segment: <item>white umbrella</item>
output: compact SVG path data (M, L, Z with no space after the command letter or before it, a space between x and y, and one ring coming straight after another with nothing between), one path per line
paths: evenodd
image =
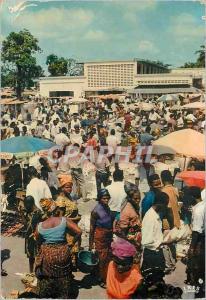
M75 104L73 103L77 104L84 103L88 102L88 100L84 98L73 98L66 101L67 104Z
M174 94L165 94L167 95L163 95L156 100L159 102L165 102L178 101L179 99L178 95Z
M176 105L173 106L169 109L173 111L177 110L181 110L182 108L182 107L176 104Z
M176 131L158 139L158 140L154 141L152 145L153 147L152 153L155 154L159 155L167 153L172 154L180 154L189 157L205 158L205 138L204 134L202 134L194 130L190 129L184 129L182 130Z
M206 107L206 106L204 102L195 102L187 104L182 107L184 109L205 109Z
M140 101L139 105L138 105L141 110L146 111L152 111L150 110L154 109L154 104L151 103L141 102Z

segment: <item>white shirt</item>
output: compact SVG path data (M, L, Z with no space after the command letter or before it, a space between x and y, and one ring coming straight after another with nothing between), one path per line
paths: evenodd
M123 201L126 197L127 196L124 189L124 182L112 182L112 184L108 186L107 185L107 190L109 191L111 198L109 201L109 206L111 211L113 211L120 212L121 208L121 205Z
M39 110L37 107L34 111L33 116L33 120L36 120L38 118Z
M26 191L26 196L33 196L34 200L35 200L35 204L38 208L42 210L41 206L40 205L40 200L43 198L52 198L52 196L49 188L46 182L43 180L37 178L33 178L27 186Z
M39 161L40 157L38 154L36 154L30 158L29 161L29 166L33 166L39 173L41 170L42 166Z
M73 132L74 133L70 134L71 143L73 144L77 143L77 144L81 145L82 143L83 142L81 133L77 133Z
M68 137L67 138L66 134L62 133L60 133L55 136L54 141L57 145L61 145L63 146L68 145L70 141Z
M142 223L142 240L141 242L143 247L152 250L156 250L160 245L163 241L162 224L162 222L159 216L153 208L151 207L147 212L144 217Z
M197 120L195 116L193 114L189 114L186 116L186 120L191 120L189 121L195 122Z
M205 120L201 122L201 127L203 130L206 126L206 121Z
M177 126L183 126L184 124L183 118L181 117L177 119Z
M108 146L112 147L115 152L117 146L120 142L116 136L114 135L110 135L106 138L106 142Z
M166 164L162 162L157 161L157 163L156 161L153 165L155 170L155 173L159 175L160 176L161 176L161 172L165 170L169 170L169 166Z
M170 114L171 114L168 110L167 112L164 116L165 120L168 122L170 118Z
M155 111L154 113L150 113L149 116L149 120L152 121L156 121L161 118L160 117Z
M114 112L117 111L117 107L116 103L112 103L111 107Z
M51 138L50 132L46 129L45 129L42 134L42 138L43 137L46 139L50 140Z
M81 127L81 124L79 119L75 120L77 121L73 120L71 122L71 130L74 130L74 126L77 125L80 127Z
M204 200L200 202L193 207L192 222L192 230L197 232L201 234L205 231L205 223L206 205L206 200Z
M59 131L60 129L58 125L54 126L54 124L51 128L51 136L54 138L58 133L59 135Z

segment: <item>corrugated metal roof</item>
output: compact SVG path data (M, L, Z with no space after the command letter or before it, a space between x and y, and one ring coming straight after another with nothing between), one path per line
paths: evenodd
M190 87L190 88L156 88L149 88L133 89L127 90L128 93L137 94L167 94L184 93L196 93L200 91L200 90L194 87Z

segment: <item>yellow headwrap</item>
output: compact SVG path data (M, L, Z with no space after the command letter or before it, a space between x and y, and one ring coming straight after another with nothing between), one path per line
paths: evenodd
M60 187L62 187L66 184L68 183L72 184L72 176L68 174L60 174L58 175L59 183Z
M58 196L57 200L55 202L56 207L62 208L66 207L66 205L64 197Z
M47 198L43 198L40 200L40 204L44 212L45 211L52 212L56 207L55 202L51 199Z

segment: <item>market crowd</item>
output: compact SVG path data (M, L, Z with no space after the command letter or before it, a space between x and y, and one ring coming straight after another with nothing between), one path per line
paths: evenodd
M9 162L9 167L4 171L3 192L8 195L8 207L13 208L20 188L25 188L25 195L20 202L24 204L19 209L26 228L25 241L25 252L29 260L30 273L35 272L38 281L36 294L41 298L70 298L74 274L79 269L78 256L82 249L82 229L80 224L81 218L78 208L79 201L86 202L96 198L96 204L91 212L88 244L90 252L98 257L98 267L94 268L93 274L101 287L105 288L109 299L148 298L148 282L160 287L160 293L163 293L164 275L175 271L179 248L182 242L187 249L183 256L186 267L186 283L195 287L196 297L204 297L205 222L205 190L197 186L176 187L175 179L176 173L183 169L192 170L204 170L204 162L194 157L186 160L172 155L154 155L150 161L146 161L146 154L141 152L141 163L135 163L138 146L152 146L153 141L167 134L181 129L188 128L204 133L205 129L205 114L200 110L195 111L172 110L171 104L155 102L155 98L148 103L153 107L149 110L139 107L136 102L128 98L122 103L115 101L104 101L89 102L77 113L71 114L69 107L64 100L51 100L39 98L36 104L27 104L16 114L8 108L2 111L1 139L7 139L19 136L29 136L50 140L59 146L50 153L37 153L24 161L23 175L17 158L13 157ZM128 147L127 162L121 160L121 153L116 157L116 150L121 148L124 154ZM70 145L77 149L76 154L65 158L66 152ZM181 291L174 290L170 298L181 297ZM92 149L92 157L84 154L87 149ZM2 159L2 167L8 165L8 160ZM105 153L101 152L102 147L106 147ZM95 185L91 192L91 181ZM144 172L144 179L140 178Z

